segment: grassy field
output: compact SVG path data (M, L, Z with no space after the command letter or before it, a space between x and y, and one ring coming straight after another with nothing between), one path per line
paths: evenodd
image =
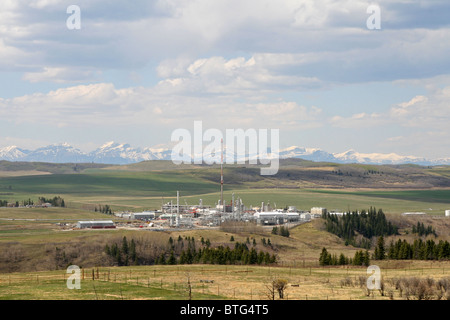
M375 206L391 213L400 213L410 211L422 211L433 214L442 214L450 206L450 188L436 187L445 184L447 180L448 167L426 168L411 166L396 167L357 165L342 165L291 160L284 162L279 174L274 177L264 177L259 175L259 169L255 168L230 166L225 168L225 191L226 201L231 201L231 194L241 198L247 206L260 206L261 202L270 203L274 207L282 208L289 205L293 205L302 210L308 210L316 205L339 211L359 209ZM161 203L176 199L176 192L180 191L182 203L197 204L201 198L205 204L214 206L220 197L220 172L217 166L185 166L179 168L168 162L154 162L150 161L126 166L80 166L78 173L63 174L58 172L71 170L72 165L52 165L36 164L30 168L4 162L2 167L7 167L0 176L0 199L12 202L30 199L36 201L39 196L49 197L60 196L64 198L67 206L77 209L87 209L96 204L108 204L115 210L136 210L161 208ZM400 186L410 186L414 180L421 181L413 189L370 189L370 181L390 183ZM417 186L428 185L430 177L434 178L435 187L418 189ZM37 169L54 171L39 176ZM356 183L357 179L359 188L341 187ZM335 185L331 188L323 187L330 183Z
M130 166L62 165L35 164L26 166L2 162L0 166L0 199L13 202L42 197L62 196L68 208L0 208L0 293L0 299L187 299L186 283L188 276L192 281L193 299L266 299L268 280L276 278L285 278L289 283L287 294L288 299L405 299L390 281L396 277L432 277L436 279L450 276L450 262L402 261L374 261L381 267L390 291L390 296L375 292L368 295L360 285L360 277L366 276L366 269L357 267L338 267L322 268L318 266L318 258L323 247L333 254L343 253L351 258L358 249L344 244L341 239L323 230L320 219L291 229L289 238L270 234L271 228L254 227L239 231L221 230L217 229L155 232L119 229L113 230L65 230L60 224L85 219L110 219L114 217L92 211L94 206L108 204L116 211L124 210L139 211L146 209L160 209L162 202L176 201L176 191L180 191L182 204L198 204L200 199L207 205L215 206L219 198L218 167L176 167L166 162L146 162ZM395 182L394 176L400 174L408 184L405 172L412 172L420 176L421 182L414 186L425 185L431 182L444 185L450 176L448 168L386 167L289 161L284 163L279 177L261 178L258 168L226 168L225 201L230 202L234 192L235 199L241 198L246 206L259 207L263 202L277 208L292 206L304 211L316 206L338 211L367 209L371 207L382 208L389 218L402 224L402 236L411 241L413 236L404 232L419 220L436 227L440 239L450 239L450 226L443 217L444 211L450 208L450 188L407 189L335 188L341 181L353 183L366 179L380 183L384 181ZM104 246L123 237L135 240L145 248L150 244L165 245L170 237L209 238L214 245L229 245L231 236L242 243L248 238L257 240L256 249L263 249L261 238L270 238L279 262L276 266L221 266L213 265L105 267ZM86 274L80 290L67 290L65 282L68 276L61 262L61 253L68 254L71 263L84 266ZM402 217L400 213L414 211L427 212L427 217ZM333 188L324 188L320 181L333 182ZM92 270L96 273L98 268L99 277L92 281ZM199 280L214 280L207 283Z
M0 276L0 299L21 300L145 300L188 300L189 281L193 300L217 300L221 299L258 300L270 300L270 282L274 279L285 279L288 284L285 291L285 299L292 300L417 300L415 295L408 295L395 287L395 281L402 279L434 279L435 283L442 279L450 279L450 264L446 262L424 263L417 262L398 268L381 267L381 274L384 287L383 291L378 290L366 291L367 268L349 267L306 268L289 266L281 267L195 265L93 268L81 270L81 289L67 289L67 281L70 275L64 270L50 272L16 273ZM444 292L442 299L447 299ZM276 294L275 299L280 299Z
M192 299L199 300L231 299L255 300L268 299L270 280L283 279L288 282L285 299L296 300L341 300L416 299L413 295L406 297L394 283L400 279L435 279L436 284L440 279L450 279L450 261L370 261L380 267L385 285L385 290L368 292L363 282L368 275L365 267L319 267L318 257L323 246L332 254L342 253L351 258L358 248L347 246L336 236L322 230L320 219L290 229L290 238L270 234L270 228L257 227L235 232L227 230L197 230L154 232L122 230L81 231L42 230L36 222L28 222L28 230L15 227L9 232L0 232L1 262L7 260L11 264L21 258L26 267L37 271L18 272L14 271L0 273L0 299L53 300L152 300L189 299L187 288L189 278L191 283ZM123 237L141 242L166 243L169 238L186 237L210 239L214 245L228 244L232 235L237 242L244 242L246 238L255 239L257 243L256 248L261 249L261 238L270 238L279 259L277 265L267 266L221 265L197 265L112 267L102 266L101 253L105 244ZM81 290L69 290L65 284L69 276L61 266L55 271L54 258L56 247L68 254L78 251L79 259L69 263L83 266ZM448 238L448 234L439 238Z
M406 190L372 191L360 191L362 190L354 191L347 191L325 190L314 190L314 192L324 193L329 194L351 195L372 197L376 197L386 199L394 199L411 201L433 203L441 203L450 204L450 189L446 189L442 190Z

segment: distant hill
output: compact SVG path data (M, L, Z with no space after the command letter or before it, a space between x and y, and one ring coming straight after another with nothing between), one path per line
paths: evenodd
M38 172L54 174L82 173L87 169L100 169L109 167L110 165L105 164L83 163L54 163L38 162L16 161L10 161L0 160L0 172L12 172L21 171L25 176L27 172Z
M421 166L412 164L392 165L350 164L327 162L317 162L301 159L291 158L280 160L280 168L277 174L273 176L261 176L259 168L265 165L224 165L224 178L226 186L258 188L331 188L335 189L352 188L370 188L383 189L388 188L393 189L404 188L413 189L450 188L450 166ZM116 166L108 166L100 171L159 171L163 172L182 171L180 174L186 175L217 183L220 181L220 165L183 165L177 166L167 159L157 161L144 161L139 163Z

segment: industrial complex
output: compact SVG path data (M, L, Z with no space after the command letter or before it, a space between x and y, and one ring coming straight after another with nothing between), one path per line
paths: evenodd
M223 153L220 171L220 198L213 206L205 205L201 198L197 205L180 204L180 192L177 190L176 203L173 201L162 203L160 210L136 212L114 212L115 222L111 220L99 221L79 221L75 228L80 229L100 229L123 228L143 228L147 230L162 230L170 228L205 228L218 227L223 223L229 221L236 221L253 223L263 226L281 225L286 224L295 225L310 221L311 219L320 218L323 214L328 213L343 216L344 212L329 211L322 207L313 207L306 211L299 210L294 206L287 206L282 209L271 207L270 203L261 202L260 207L255 207L251 206L247 207L239 197L235 198L234 192L229 202L225 202L223 192L224 179L223 178ZM402 215L423 215L423 212L407 212ZM450 217L450 210L445 210L445 216Z

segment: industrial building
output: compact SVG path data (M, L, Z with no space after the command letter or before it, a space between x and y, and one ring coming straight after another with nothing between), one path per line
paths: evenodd
M283 224L287 222L297 222L300 220L300 216L298 213L292 212L291 212L269 211L271 212L256 212L253 216L257 219L257 223L264 225L274 225Z
M77 228L82 229L88 228L93 229L106 229L115 228L114 222L111 220L103 220L101 221L78 221L77 226Z
M307 221L311 220L311 214L309 213L300 213L300 219L303 220Z
M404 212L406 213L402 213L402 215L426 215L426 213L424 212Z
M315 207L311 208L311 212L310 210L311 215L321 215L327 213L327 209L326 208L318 207Z
M155 211L145 211L143 212L135 213L131 213L130 216L131 219L136 220L142 220L147 221L155 219L156 215Z

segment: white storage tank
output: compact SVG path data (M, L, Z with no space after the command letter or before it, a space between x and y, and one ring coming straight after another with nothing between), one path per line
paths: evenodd
M445 210L445 215L446 217L450 217L450 210Z

